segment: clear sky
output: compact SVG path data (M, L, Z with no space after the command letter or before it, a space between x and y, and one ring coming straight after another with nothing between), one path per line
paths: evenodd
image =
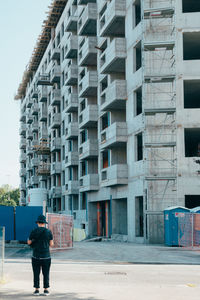
M19 117L20 105L19 101L14 101L14 95L21 81L24 70L29 61L38 36L41 32L43 20L46 18L46 13L51 2L51 0L8 0L4 1L1 1L0 18L0 185L8 183L14 187L18 187L20 182L19 171Z

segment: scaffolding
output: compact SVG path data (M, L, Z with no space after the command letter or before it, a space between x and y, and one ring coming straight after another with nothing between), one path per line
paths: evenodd
M26 94L26 89L29 82L34 75L38 68L44 54L51 39L52 38L54 38L54 32L56 27L65 7L68 0L52 0L51 4L52 5L48 6L49 10L47 13L47 18L43 22L42 31L38 38L30 60L24 72L21 84L20 84L16 95L15 96L15 100L18 100L23 98Z
M142 23L143 29L141 50L142 54L143 85L142 88L142 102L145 128L144 129L143 147L144 151L144 167L145 171L144 182L144 197L145 203L144 208L145 218L145 239L150 242L160 242L163 238L163 210L168 206L177 205L177 184L176 131L176 84L175 43L176 39L175 34L175 13L174 0L143 0L143 6Z

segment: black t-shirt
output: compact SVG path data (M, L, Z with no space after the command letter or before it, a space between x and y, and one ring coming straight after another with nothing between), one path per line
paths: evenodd
M43 227L39 227L35 229L30 233L29 240L32 240L33 256L35 258L49 258L50 256L49 245L49 241L54 239L51 231Z

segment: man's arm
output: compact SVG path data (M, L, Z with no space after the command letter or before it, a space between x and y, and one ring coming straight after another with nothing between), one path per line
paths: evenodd
M54 244L53 240L50 240L49 242L49 246L52 247L54 246Z

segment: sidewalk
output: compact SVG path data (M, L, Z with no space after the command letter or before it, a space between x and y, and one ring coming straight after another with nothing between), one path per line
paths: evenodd
M117 242L111 241L113 242L80 242L74 243L74 248L72 249L54 252L52 254L52 259L62 262L66 261L70 262L74 261L81 262L79 261L86 262L128 263L145 264L177 264L200 265L200 248L198 248L191 250L185 248L173 247L167 247L163 245L148 245L128 243L123 243ZM26 259L31 257L31 252L30 248L6 248L6 259L12 259L19 258Z

